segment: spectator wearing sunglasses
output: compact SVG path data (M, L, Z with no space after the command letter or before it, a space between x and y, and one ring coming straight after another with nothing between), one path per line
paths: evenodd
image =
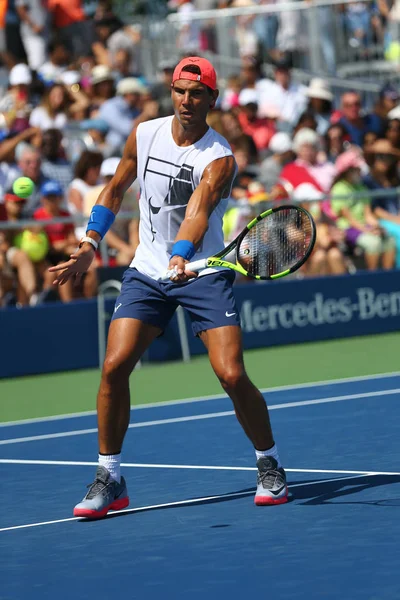
M372 209L374 214L379 220L380 226L385 230L387 234L395 238L396 242L396 267L400 267L400 199L398 194L393 193L395 188L400 185L400 180L398 170L398 166L400 159L400 150L396 149L387 139L379 139L371 147L370 173L364 178L364 182L367 187L375 192L382 190L384 193L374 196L372 203Z
M350 142L361 147L365 133L372 131L381 134L382 130L381 120L379 116L375 114L370 114L362 115L362 109L361 98L358 93L353 91L344 93L341 98L341 116L339 123L344 126Z

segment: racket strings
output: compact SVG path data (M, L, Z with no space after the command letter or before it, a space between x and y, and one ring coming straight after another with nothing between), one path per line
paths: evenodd
M238 263L251 275L256 276L267 277L284 272L298 264L307 255L313 236L313 227L307 213L292 207L274 212L260 221L248 231L242 240L238 249L237 256Z

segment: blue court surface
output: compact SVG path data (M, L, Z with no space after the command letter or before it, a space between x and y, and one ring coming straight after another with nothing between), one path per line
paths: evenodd
M72 518L72 507L85 495L85 484L92 482L97 458L96 419L94 415L58 418L0 426L2 510L0 516L1 600L112 598L149 600L274 598L278 600L293 599L394 600L400 598L400 443L399 426L400 374L275 389L266 393L277 443L288 476L291 499L285 506L255 507L253 503L256 476L254 451L236 421L228 398L206 399L134 409L124 448L124 471L131 499L130 508L93 523Z

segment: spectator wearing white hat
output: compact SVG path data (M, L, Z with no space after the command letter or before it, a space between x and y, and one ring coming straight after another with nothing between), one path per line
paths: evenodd
M24 46L30 68L36 71L45 63L46 57L46 46L48 35L47 20L47 13L44 2L40 0L15 0L16 9L21 22L20 27L21 38Z
M312 79L308 88L307 87L305 93L309 100L309 104L308 109L313 113L317 123L317 132L321 135L325 135L330 125L330 121L333 105L333 94L330 89L329 83L323 79L319 78Z
M293 160L292 142L290 136L284 132L279 132L274 134L269 143L269 150L273 153L261 163L260 168L259 180L264 186L268 193L278 181L284 165Z
M125 193L119 213L119 219L115 221L105 237L109 250L110 255L114 257L115 261L118 265L129 265L134 255L139 242L139 222L137 218L122 219L127 213L138 212L138 204L137 199L139 190L136 183ZM113 156L106 159L102 162L100 169L100 176L102 183L88 190L84 197L84 215L89 216L93 206L96 202L99 195L106 185L111 180L115 173L121 159Z
M335 166L327 161L323 162L318 162L318 152L320 144L320 138L316 132L308 128L303 128L294 136L292 148L297 157L293 162L288 163L283 167L280 178L280 185L291 197L298 186L306 183L312 186L316 192L327 193L330 189L331 185L336 173Z
M97 65L92 68L91 75L92 97L91 104L92 108L98 108L106 101L114 97L115 93L115 86L114 75L111 69L105 65Z
M9 88L7 93L0 101L0 112L4 118L6 127L13 132L19 132L25 129L29 126L29 115L32 108L29 100L30 88L32 81L31 71L27 65L23 63L19 63L12 68L9 73Z
M134 127L141 122L158 116L158 104L154 101L148 101L143 105L143 97L148 94L148 90L141 82L138 78L129 77L121 80L117 85L117 96L106 101L102 105L97 116L108 123L110 129L107 135L107 141L112 147L116 153L120 152L123 145Z

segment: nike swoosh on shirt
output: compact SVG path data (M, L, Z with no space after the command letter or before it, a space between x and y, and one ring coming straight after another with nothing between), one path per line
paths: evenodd
M225 315L226 317L230 317L235 315L237 313L233 312L234 313L228 313L226 310Z
M161 208L161 206L159 207L153 206L151 203L151 201L152 197L150 197L148 201L149 203L150 209L153 214L158 214Z

